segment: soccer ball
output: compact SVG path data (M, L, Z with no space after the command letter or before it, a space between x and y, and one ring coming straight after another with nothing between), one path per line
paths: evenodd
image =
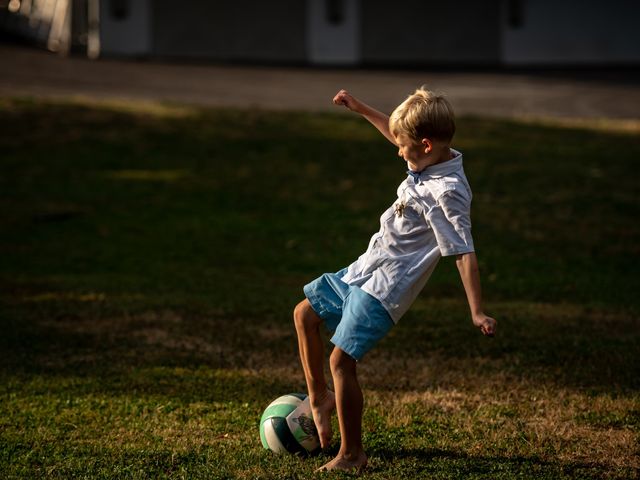
M260 436L263 447L277 453L289 453L305 455L315 453L320 448L320 442L312 415L308 397L304 394L292 393L280 397L275 400L265 409L260 422Z

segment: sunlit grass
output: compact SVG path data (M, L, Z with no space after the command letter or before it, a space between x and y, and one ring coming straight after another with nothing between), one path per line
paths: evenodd
M346 115L201 109L176 105L100 102L81 100L48 102L0 98L0 257L0 366L0 470L6 478L309 478L328 456L310 458L276 457L261 449L257 426L263 407L280 394L305 390L290 316L303 284L322 272L339 269L362 252L405 172L394 151L366 122ZM638 190L634 172L640 144L631 123L461 118L455 146L465 152L465 168L474 189L474 237L480 261L487 310L501 321L499 336L488 341L472 327L455 265L445 259L408 315L358 367L365 394L364 441L371 460L367 478L475 478L508 479L631 478L638 477L640 429L640 334L637 257L640 240Z

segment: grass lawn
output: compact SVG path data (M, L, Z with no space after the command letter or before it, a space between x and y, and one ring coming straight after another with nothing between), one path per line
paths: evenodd
M406 170L393 148L365 121L349 115L200 109L176 105L119 104L3 98L0 102L0 466L3 478L274 478L307 478L330 457L278 457L261 448L258 431L259 416L270 401L283 393L305 391L291 315L303 284L325 271L337 271L361 254ZM455 144L466 156L466 171L474 190L473 220L487 311L499 320L499 336L487 340L472 326L454 261L445 258L417 302L396 328L359 366L365 396L364 439L371 466L363 478L500 479L638 478L640 466L640 374L639 189L636 171L640 152L639 131L608 125L538 123L461 117ZM348 478L344 473L321 477Z

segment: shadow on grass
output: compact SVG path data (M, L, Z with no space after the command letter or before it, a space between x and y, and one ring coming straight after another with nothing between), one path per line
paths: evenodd
M566 464L545 461L535 456L516 456L512 457L483 455L469 455L461 452L432 448L403 448L396 449L369 449L371 465L368 471L373 474L394 472L395 466L398 465L398 475L407 478L422 478L422 476L452 478L531 478L539 479L600 478L611 471L609 466L585 462L574 462ZM626 473L632 473L630 468Z
M534 384L600 391L631 391L640 389L640 368L635 357L640 348L640 335L635 317L577 308L542 306L503 306L499 335L492 339L485 338L470 324L463 303L430 301L428 308L421 306L399 324L385 340L363 360L364 387L383 391L412 391L435 385L455 384L471 378L520 378ZM195 314L178 310L153 310L137 314L102 316L93 311L61 312L50 315L16 311L4 318L5 333L0 341L2 362L0 370L6 374L66 376L71 375L101 378L118 376L132 370L163 368L208 369L218 371L289 371L289 378L278 385L266 382L265 389L255 388L268 397L270 391L286 391L299 384L303 374L298 371L297 342L292 324L274 318ZM426 308L429 312L426 319L420 318Z
M280 394L300 390L301 372L297 377L258 374L258 369L278 368L278 356L271 351L289 352L289 358L296 362L293 332L288 340L281 339L283 333L268 326L261 327L248 319L235 319L241 324L229 329L229 318L182 315L170 310L129 315L101 317L88 312L60 313L50 316L24 312L24 317L14 311L11 317L4 317L5 333L0 340L0 374L10 383L32 382L36 391L39 384L48 393L64 396L82 394L125 394L135 392L146 395L180 398L186 401L264 401Z
M405 172L392 149L366 122L350 117L301 113L188 109L184 114L170 116L88 105L8 100L0 111L8 128L1 138L3 184L0 288L8 299L15 287L18 306L2 311L1 370L7 375L81 375L98 378L136 369L203 367L218 370L297 368L296 342L288 311L272 305L299 295L300 287L278 284L278 278L299 279L342 265L361 253ZM638 315L619 313L625 305L638 311L637 278L631 259L638 247L637 184L632 174L640 147L636 136L614 132L561 128L482 118L461 118L455 144L470 155L464 165L474 187L474 234L484 274L491 280L486 302L519 300L520 305L499 305L494 313L500 322L498 337L490 341L478 335L469 319L456 275L436 272L423 296L434 300L413 310L380 346L372 370L390 368L384 377L371 376L376 389L411 389L411 365L443 367L462 380L501 371L539 383L602 390L640 388ZM86 290L111 293L144 292L151 299L140 314L128 316L108 301L80 309L72 298L26 303L25 298L59 291L71 295ZM192 294L204 299L193 315L189 309ZM617 145L615 162L602 166L613 145ZM177 305L172 315L158 305L165 301ZM600 304L600 311L565 306ZM261 318L268 310L277 321ZM547 302L543 309L530 302ZM601 192L616 192L605 199Z
M527 380L535 383L598 391L640 390L640 365L635 359L640 348L640 320L633 313L622 310L601 309L568 304L508 303L492 305L494 314L499 321L497 337L486 338L470 323L464 302L428 300L418 304L417 308L398 324L382 345L386 352L375 356L380 359L381 369L385 369L384 361L392 362L395 371L414 371L422 366L433 369L435 378L451 373L451 377L484 378L503 375ZM389 389L403 385L388 371L385 379L390 379ZM378 386L385 390L385 383Z

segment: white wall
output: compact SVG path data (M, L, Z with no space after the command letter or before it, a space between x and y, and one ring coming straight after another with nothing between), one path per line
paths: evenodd
M198 58L219 61L292 62L303 62L306 58L305 27L305 0L235 0L231 1L197 0L182 1L170 0L152 0L152 46L154 55L169 58Z
M100 1L100 32L101 54L126 55L131 56L151 54L151 21L150 0L104 0ZM124 6L121 11L126 11L127 15L123 18L114 17L113 7L119 5Z
M339 64L350 65L357 64L360 59L360 0L306 0L307 16L306 35L308 60L315 64ZM330 11L333 6L334 12Z
M522 27L516 28L510 27L508 16L509 1L503 2L503 62L508 65L541 64L564 64L575 65L592 63L596 64L613 64L636 63L640 61L640 0L520 0L522 7Z

